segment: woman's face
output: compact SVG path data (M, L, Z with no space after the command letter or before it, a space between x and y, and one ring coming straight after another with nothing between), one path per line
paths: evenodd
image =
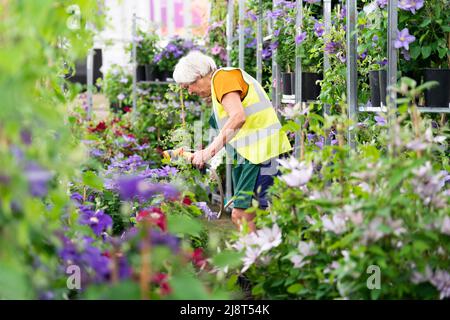
M206 76L199 78L195 81L187 84L183 84L182 87L188 90L189 94L194 94L204 99L210 98L211 94L211 75L206 75Z

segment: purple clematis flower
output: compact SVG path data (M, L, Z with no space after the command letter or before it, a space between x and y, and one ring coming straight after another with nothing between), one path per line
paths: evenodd
M378 115L374 117L375 120L377 125L380 126L385 126L386 124L387 123L385 118L381 116L378 116Z
M21 139L22 142L26 145L30 145L32 142L32 136L31 131L30 131L26 129L22 129L20 133Z
M257 21L257 15L251 11L248 11L247 13L247 17L251 19L253 21Z
M416 12L416 10L418 10L422 8L424 4L424 0L400 0L398 4L398 7L403 10L412 12L414 15Z
M29 186L29 191L32 196L39 197L43 197L47 194L48 190L48 183L52 177L52 174L48 171L44 169L36 163L30 161L25 167L25 176L27 179Z
M408 51L404 49L402 49L401 52L403 56L403 57L406 61L410 61L411 59L411 55L410 57L409 51Z
M316 21L314 26L314 30L317 36L320 37L324 34L325 30L325 28L324 24L320 23Z
M341 46L339 42L329 41L331 42L326 43L324 50L329 54L333 54L337 52L337 51Z
M267 18L271 19L275 19L275 20L282 16L283 16L284 13L282 9L276 9L272 11L269 11L267 14Z
M255 48L257 44L257 40L255 37L252 41L246 44L246 48Z
M83 196L77 192L76 192L72 194L70 198L76 203L81 205L83 202Z
M388 0L376 0L377 5L381 8L387 7L386 6L388 2Z
M150 232L150 236L152 245L156 246L159 245L164 245L169 247L174 253L178 252L180 248L180 244L181 240L178 237L168 233L164 233L158 230L154 229L153 228Z
M176 44L170 43L166 46L165 50L169 52L175 52L177 50L177 46L175 45Z
M207 202L195 202L194 205L201 209L204 214L204 218L205 217L209 220L216 220L218 217L218 213L211 210L206 203Z
M270 48L272 52L278 48L279 43L280 42L277 41L273 42L270 44Z
M272 50L271 52L270 48L266 48L262 50L262 58L263 60L270 59L272 56Z
M296 36L295 38L295 42L296 44L300 44L306 39L307 35L307 33L306 32L302 32L302 33Z
M101 236L102 232L112 226L112 218L107 214L105 214L101 209L95 212L87 206L79 206L80 210L82 214L80 218L80 223L84 225L89 225L93 231L97 236Z
M344 5L341 10L338 16L339 20L343 20L346 16L347 13L346 6Z
M409 50L409 44L415 41L415 37L414 36L409 34L409 30L406 28L402 29L404 30L398 31L397 32L397 38L394 42L394 47L398 49L401 48L405 48L403 49Z
M173 186L168 184L164 184L152 183L145 181L143 177L135 176L131 177L123 177L118 180L117 183L122 200L132 200L136 198L143 203L158 194L163 194L166 198L171 199L177 198L179 195L178 190Z
M322 136L320 136L318 141L314 144L317 146L321 149L323 149L324 144L325 142L325 138Z

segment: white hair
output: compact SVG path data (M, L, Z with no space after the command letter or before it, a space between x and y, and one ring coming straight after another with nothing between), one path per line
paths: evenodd
M217 68L216 64L212 58L206 55L199 51L190 51L187 55L181 58L175 67L173 75L173 79L178 83L184 84L185 83L190 83L196 81L199 77L203 77L216 70Z

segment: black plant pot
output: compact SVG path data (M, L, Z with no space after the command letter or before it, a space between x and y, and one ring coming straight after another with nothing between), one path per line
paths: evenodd
M302 75L302 101L307 101L316 100L320 94L320 90L321 90L320 86L316 82L322 79L321 75L317 73L303 72ZM295 73L282 73L282 91L284 95L295 95Z
M379 73L379 78L380 96L380 101L384 107L385 105L386 107L387 89L387 71L385 70L380 70Z
M171 81L172 79L172 72L167 70L162 70L161 72L160 70L159 76L159 80L162 81Z
M110 109L112 112L117 114L117 112L118 114L120 110L120 106L119 102L114 102L110 103Z
M373 107L377 107L380 106L380 89L379 74L379 70L374 70L369 72L369 76L370 94L371 103Z
M136 81L144 81L146 80L145 67L144 65L138 65L136 71Z
M145 73L146 81L154 81L156 78L155 66L153 65L145 65Z
M295 73L290 72L288 73L283 73L281 74L282 78L282 94L285 95L294 95L295 93Z
M369 82L371 93L371 103L373 107L380 107L382 102L385 107L386 103L386 97L387 93L386 89L387 83L387 74L386 70L375 70L369 72Z
M303 72L302 75L302 101L306 101L317 100L320 94L321 89L320 85L316 83L318 80L322 80L322 78L321 74L309 72Z
M441 69L425 68L424 71L424 82L432 81L436 81L440 84L432 88L425 91L425 107L449 107L450 101L450 69Z

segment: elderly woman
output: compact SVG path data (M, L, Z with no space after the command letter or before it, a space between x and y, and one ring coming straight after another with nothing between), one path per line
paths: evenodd
M217 68L213 59L197 51L192 51L182 58L175 67L173 79L190 93L197 95L212 104L213 113L209 122L212 128L219 130L218 134L209 146L194 153L192 159L194 165L201 167L228 143L229 147L230 157L233 161L232 175L233 187L233 199L232 221L239 229L245 221L250 231L255 231L254 214L244 212L252 206L252 197L255 196L259 203L260 209L268 206L266 195L268 187L273 184L273 176L277 173L275 159L292 148L285 132L281 130L281 126L276 113L267 95L259 83L243 70L236 68Z

